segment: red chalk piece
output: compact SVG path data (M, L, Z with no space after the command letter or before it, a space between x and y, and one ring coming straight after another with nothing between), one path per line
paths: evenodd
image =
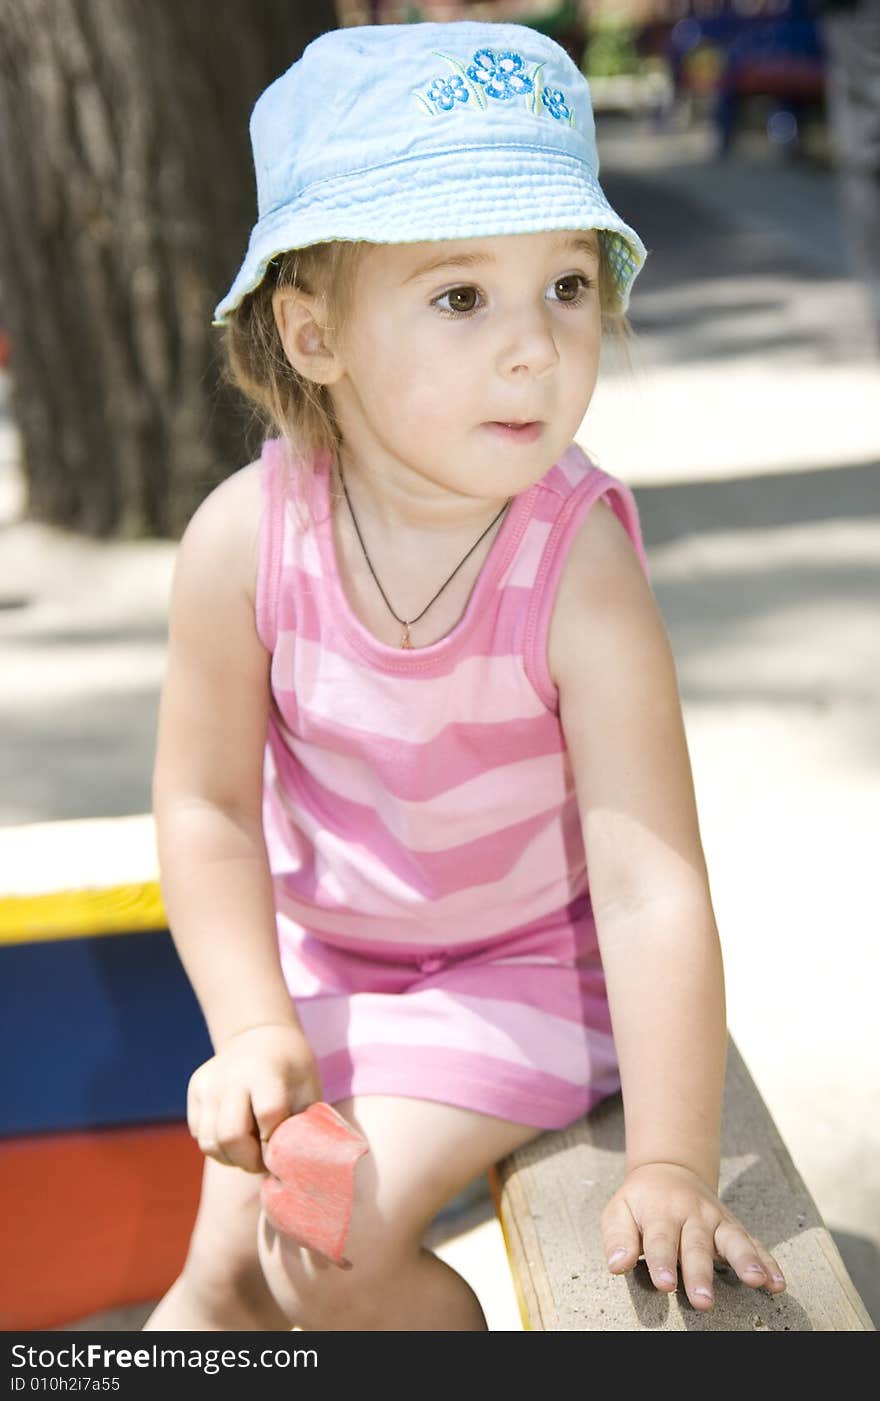
M261 1191L262 1206L272 1226L301 1245L322 1254L342 1268L351 1268L351 1263L342 1254L351 1219L353 1205L354 1171L357 1160L370 1149L366 1139L328 1103L319 1101L282 1122L271 1135L265 1147L264 1161L269 1173L263 1180Z

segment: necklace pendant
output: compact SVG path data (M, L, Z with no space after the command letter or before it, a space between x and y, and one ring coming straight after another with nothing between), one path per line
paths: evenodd
M404 633L400 648L407 649L412 649L412 644L410 640L409 627L408 623L404 623Z

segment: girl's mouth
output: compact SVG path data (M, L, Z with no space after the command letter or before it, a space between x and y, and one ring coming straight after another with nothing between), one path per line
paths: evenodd
M513 424L497 422L491 422L485 425L496 434L508 441L529 443L535 441L540 435L543 429L542 421L532 421L524 424Z

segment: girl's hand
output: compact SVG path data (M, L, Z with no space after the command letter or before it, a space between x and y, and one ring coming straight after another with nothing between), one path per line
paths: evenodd
M257 1173L266 1171L261 1150L278 1123L324 1097L317 1062L302 1030L289 1024L267 1024L245 1029L230 1037L213 1057L200 1066L190 1078L187 1097L187 1118L190 1131L204 1154L222 1163Z
M778 1293L786 1288L782 1270L769 1252L751 1236L696 1173L682 1166L660 1162L641 1165L628 1173L624 1182L607 1204L600 1220L607 1262L612 1273L619 1274L632 1269L643 1252L651 1278L658 1291L671 1292L677 1288L677 1263L680 1256L684 1286L689 1301L697 1310L710 1310L714 1305L713 1260L716 1256L726 1261L745 1284Z

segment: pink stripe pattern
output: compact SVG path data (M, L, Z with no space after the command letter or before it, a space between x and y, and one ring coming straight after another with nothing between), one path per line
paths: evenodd
M265 755L263 825L275 891L280 956L284 977L321 1068L324 1097L332 1103L356 1094L416 1095L543 1128L565 1127L620 1087L574 785L547 660L547 637L552 608L568 549L592 504L604 498L625 527L646 576L648 568L634 495L573 443L537 483L514 499L492 543L461 619L449 633L430 646L405 650L384 645L365 628L347 600L337 566L330 511L330 464L325 455L313 459L314 519L305 512L280 438L263 444L261 474L263 498L256 603L257 632L271 655L271 707Z

